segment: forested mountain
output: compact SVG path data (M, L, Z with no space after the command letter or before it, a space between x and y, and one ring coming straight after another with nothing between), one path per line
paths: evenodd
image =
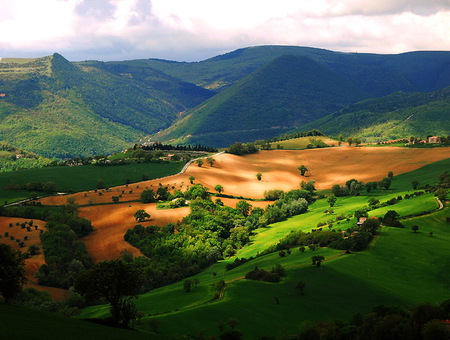
M295 56L281 56L210 99L191 111L187 116L177 122L167 130L157 134L156 139L174 139L181 138L175 142L184 142L197 143L221 147L229 145L236 140L247 141L269 137L287 130L314 120L335 111L363 98L368 98L366 94L351 82L307 57Z
M339 111L362 100L387 96L397 92L411 93L436 91L450 85L450 52L413 52L395 55L344 53L306 47L282 46L261 46L241 49L199 62L184 63L153 59L109 62L90 61L71 63L58 54L36 59L0 59L0 140L47 157L59 157L86 156L120 150L150 134L154 140L175 143L199 143L225 147L237 141L247 141L271 137L296 128L301 129L314 120ZM341 123L341 129L355 131Z
M371 97L384 96L396 91L433 91L450 85L450 52L444 51L422 51L391 55L360 53L344 53L321 49L307 47L289 46L259 46L240 49L196 63L180 63L156 59L138 60L129 62L158 69L177 78L197 84L206 88L212 88L218 91L227 88L246 76L280 56L289 55L305 56L330 69L351 81L368 93Z
M450 87L441 90L423 93L416 92L412 93L397 92L381 98L365 100L303 126L301 129L308 129L319 128L324 134L337 136L341 133L345 136L358 136L370 141L382 141L391 139L406 138L410 136L423 137L430 135L446 136L450 134Z
M99 62L71 63L58 54L52 56L35 59L3 59L0 65L0 127L1 139L22 148L50 157L59 157L84 156L121 150L145 135L169 126L176 118L178 113L198 104L212 95L210 91L175 79L158 71L147 68L119 67L107 66Z

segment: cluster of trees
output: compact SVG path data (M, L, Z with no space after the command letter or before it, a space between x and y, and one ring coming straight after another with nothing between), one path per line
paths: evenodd
M381 181L376 181L364 183L355 179L350 179L343 185L336 184L332 186L332 194L337 197L348 196L359 196L362 190L364 190L368 193L378 189L383 190L387 190L391 187L393 174L389 171L388 176L384 177Z
M450 300L447 300L439 305L435 305L428 303L419 304L408 309L392 306L379 305L373 308L367 315L357 314L349 321L336 320L328 321L305 321L300 324L300 332L296 335L298 339L325 340L340 339L363 340L384 340L388 339L403 340L411 339L424 340L443 340L448 339L449 334L448 325L442 321L450 319Z
M176 146L168 144L163 144L159 142L155 142L153 143L140 146L143 150L165 150L172 151L170 150L187 151L195 151L214 152L219 151L215 148L199 144L195 145L176 145ZM137 149L138 147L139 146L135 145L134 149Z
M31 182L19 185L20 184L9 184L4 186L2 190L18 191L25 190L23 191L43 192L47 194L53 193L57 191L57 186L55 182L49 181L51 182Z
M146 258L137 258L133 260L143 268L146 280L145 285L147 289L168 284L198 273L204 268L220 259L234 255L236 251L249 242L253 230L284 220L291 216L303 213L308 209L308 204L313 201L312 193L304 190L293 190L282 194L279 199L265 209L259 208L253 208L251 204L244 200L239 201L235 208L224 206L219 198L214 202L210 199L207 189L200 184L195 184L184 193L185 197L190 200L191 213L178 224L169 224L162 228L155 226L145 227L137 225L125 233L125 240L142 251Z
M262 254L265 254L277 251L291 250L290 249L298 246L300 251L305 251L306 247L313 251L314 251L320 247L327 247L349 251L361 251L367 248L374 235L376 235L379 230L381 223L379 219L367 219L362 225L347 229L345 232L341 232L334 230L330 230L314 229L310 232L306 233L299 230L292 232L280 240L277 244L266 249Z
M88 268L92 266L92 260L87 253L84 243L79 239L94 231L90 221L77 215L77 205L72 197L62 208L61 211L53 213L47 220L46 231L41 234L41 241L46 263L42 265L36 273L39 284L67 289L72 287L77 277Z
M233 144L227 148L226 152L232 154L237 155L252 154L257 152L258 150L254 143L242 143L238 142Z
M269 271L256 267L245 275L245 279L260 281L269 282L275 283L280 281L282 277L286 276L286 272L285 268L281 265L277 264Z

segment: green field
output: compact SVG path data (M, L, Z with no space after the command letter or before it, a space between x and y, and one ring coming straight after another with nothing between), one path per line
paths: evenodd
M96 188L96 184L99 179L104 179L105 188L125 184L127 180L134 182L142 181L143 174L147 174L150 180L178 173L184 165L183 163L137 163L117 166L98 166L90 165L70 167L48 167L36 169L31 169L4 173L0 173L0 188L8 184L22 184L35 181L46 182L56 182L58 192L76 192L88 190ZM26 192L5 191L0 189L0 197L0 202L18 200L30 196L30 193Z
M165 339L157 334L146 334L137 331L114 328L80 320L73 319L52 313L24 308L0 304L0 326L2 339L15 340L31 339L40 340L57 339L76 340L83 339L87 340L110 339L134 339L138 340L145 339Z
M288 256L280 257L277 252L258 257L230 271L225 270L226 263L232 262L234 258L217 263L195 277L200 281L200 285L189 293L184 292L182 282L150 291L136 299L136 305L145 315L138 329L148 331L152 329L151 322L158 319L161 334L178 336L192 334L219 335L218 322L233 319L238 321L237 330L243 333L245 338L257 338L264 335L279 337L297 333L301 321L336 319L349 320L355 313L368 313L372 307L381 304L406 307L425 302L438 303L450 298L450 256L447 249L450 239L450 224L444 220L450 215L449 207L437 211L438 205L431 193L371 211L368 216L382 216L389 210L395 210L403 216L419 215L402 219L405 229L384 227L366 251L348 255L341 251L326 248L302 253L295 247ZM308 212L258 231L251 243L238 252L237 257L255 256L293 230L310 231L318 222L334 218L341 213L347 215L366 205L369 197L376 197L382 202L397 196L412 193L411 180L418 180L421 184L436 183L438 175L450 167L450 158L412 172L394 177L391 190L382 192L376 191L367 196L349 197L339 197L333 215L325 214L324 209L329 208L325 198L311 205ZM245 280L244 275L255 267L270 270L275 264L282 264L289 274L279 283L267 283ZM109 314L107 306L94 306L83 310L80 318L105 317ZM220 280L225 280L227 284L223 298L214 301L214 284ZM311 255L323 255L326 259L321 269L311 265ZM301 296L294 288L299 279L306 282L305 296ZM334 225L335 229L345 229L357 222L353 218ZM415 234L411 229L411 225L419 225L419 231Z

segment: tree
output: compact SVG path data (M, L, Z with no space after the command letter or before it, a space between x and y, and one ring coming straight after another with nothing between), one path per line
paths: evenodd
M413 225L412 228L411 228L414 233L415 233L419 230L419 226L417 225Z
M198 159L197 158L196 163L198 167L202 167L203 163L204 163L202 159Z
M300 184L301 188L310 192L311 193L312 193L316 190L315 187L315 181L313 180L311 180L307 182L303 181Z
M220 195L224 190L224 189L222 185L218 184L214 187L214 190L218 192Z
M324 256L320 255L316 255L311 257L312 263L312 265L317 265L315 266L320 267L322 262L325 260Z
M329 196L327 200L328 204L329 202L330 207L333 207L336 203L337 199L335 195L333 195L333 194Z
M353 143L353 139L354 138L351 137L347 138L347 142L349 145L350 147Z
M123 327L127 327L132 318L137 316L136 310L133 303L128 297L135 296L140 292L143 282L143 276L141 270L134 265L118 259L109 261L99 262L90 269L81 274L75 284L75 290L81 294L89 301L95 301L101 298L105 299L110 305L110 310L113 322Z
M185 292L190 292L191 290L192 285L192 281L188 279L183 282L183 288Z
M377 233L381 226L381 224L378 218L367 218L362 224L360 228L361 231L368 232L373 235L374 235Z
M390 188L391 184L391 179L392 178L386 177L382 179L380 183L380 187L386 190L388 190Z
M261 181L262 177L262 174L261 173L257 173L256 176L257 180L260 181Z
M302 166L298 167L298 169L300 172L301 176L304 176L305 174L308 170L306 166L304 165L300 165Z
M244 216L248 216L250 212L252 207L248 202L244 200L240 200L236 205L236 209L238 209Z
M440 201L444 203L446 199L448 193L447 189L443 188L439 188L434 192L434 196L438 198Z
M416 180L414 180L411 182L413 190L416 190L418 188L419 184L420 183Z
M145 211L146 210L141 209L139 210L138 210L134 213L134 217L138 222L142 222L146 219L151 217L152 216Z
M151 189L145 189L147 190L143 190L140 196L140 201L143 203L151 203L156 201L155 194L155 192Z
M206 160L208 164L212 167L214 165L215 161L215 159L211 157L208 157Z
M0 292L4 299L5 303L9 303L11 298L12 298L21 292L23 285L26 281L24 260L20 251L14 251L10 245L0 243Z
M392 178L394 175L392 171L389 171L387 175L388 178Z
M112 196L112 200L114 203L118 203L120 198L119 196Z
M191 175L191 176L188 177L189 180L191 184L193 184L195 179L197 179L195 177Z

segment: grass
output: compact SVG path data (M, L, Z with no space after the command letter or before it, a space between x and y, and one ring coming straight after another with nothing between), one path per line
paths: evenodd
M52 313L33 310L21 307L11 306L0 304L0 326L2 339L16 340L23 339L33 339L37 340L58 339L74 340L83 339L87 340L106 339L115 339L119 340L124 339L168 339L153 333L147 334L133 330L128 330L109 327L81 320L77 320Z
M159 320L161 334L176 336L191 334L219 335L218 324L229 319L238 319L237 330L242 332L246 338L257 338L264 335L279 337L297 332L300 324L303 320L350 319L355 313L368 313L372 307L381 304L407 307L424 302L438 303L450 297L450 273L446 269L450 263L447 244L450 240L450 229L444 218L450 215L449 207L436 212L438 206L432 194L425 194L396 204L370 211L369 216L382 216L389 210L395 210L403 216L419 215L432 210L431 214L403 219L404 229L383 227L379 236L375 238L368 250L345 256L342 251L324 248L312 252L308 250L302 253L295 247L288 256L280 257L277 252L258 257L230 271L224 269L234 258L217 263L195 277L201 284L190 293L184 293L182 282L154 290L140 296L136 301L137 307L146 314L139 328L145 331L151 330L151 319ZM347 216L366 204L369 197L377 197L382 203L391 198L413 192L410 181L417 180L422 184L435 184L439 174L450 166L450 158L406 174L394 176L391 190L373 192L367 195L352 197L339 197L332 216L323 212L330 207L325 199L317 200L305 214L294 217L261 230L252 238L252 243L239 251L237 257L255 256L293 230L301 229L307 232L316 227L318 222L334 219L341 213ZM279 263L286 268L288 275L278 284L243 280L244 275L255 267L269 269ZM106 317L109 310L103 306L93 306L83 311L80 317ZM214 300L214 283L224 279L227 283L223 299ZM327 258L321 269L311 265L311 255L322 255ZM333 227L344 229L355 224L357 219L351 218L348 222L344 220ZM301 280L306 282L305 296L301 296L294 286ZM418 224L420 230L416 233L412 232L411 226Z
M317 145L322 146L326 146L326 142L336 142L336 141L327 137L317 136L312 137L302 137L285 140L271 143L272 149L276 149L279 144L283 149L292 150L301 150L306 149L308 144L312 144L315 148Z
M76 192L88 190L96 188L96 184L99 179L104 179L105 188L125 184L127 180L134 182L142 181L143 174L147 174L151 180L152 179L163 177L178 173L184 165L183 163L139 163L117 166L98 166L90 165L71 167L48 167L36 169L31 169L4 173L0 173L0 189L8 184L22 184L32 182L37 179L41 182L56 182L58 191L63 192ZM18 199L23 198L25 192L7 192L3 190L0 193L0 202L7 200Z

